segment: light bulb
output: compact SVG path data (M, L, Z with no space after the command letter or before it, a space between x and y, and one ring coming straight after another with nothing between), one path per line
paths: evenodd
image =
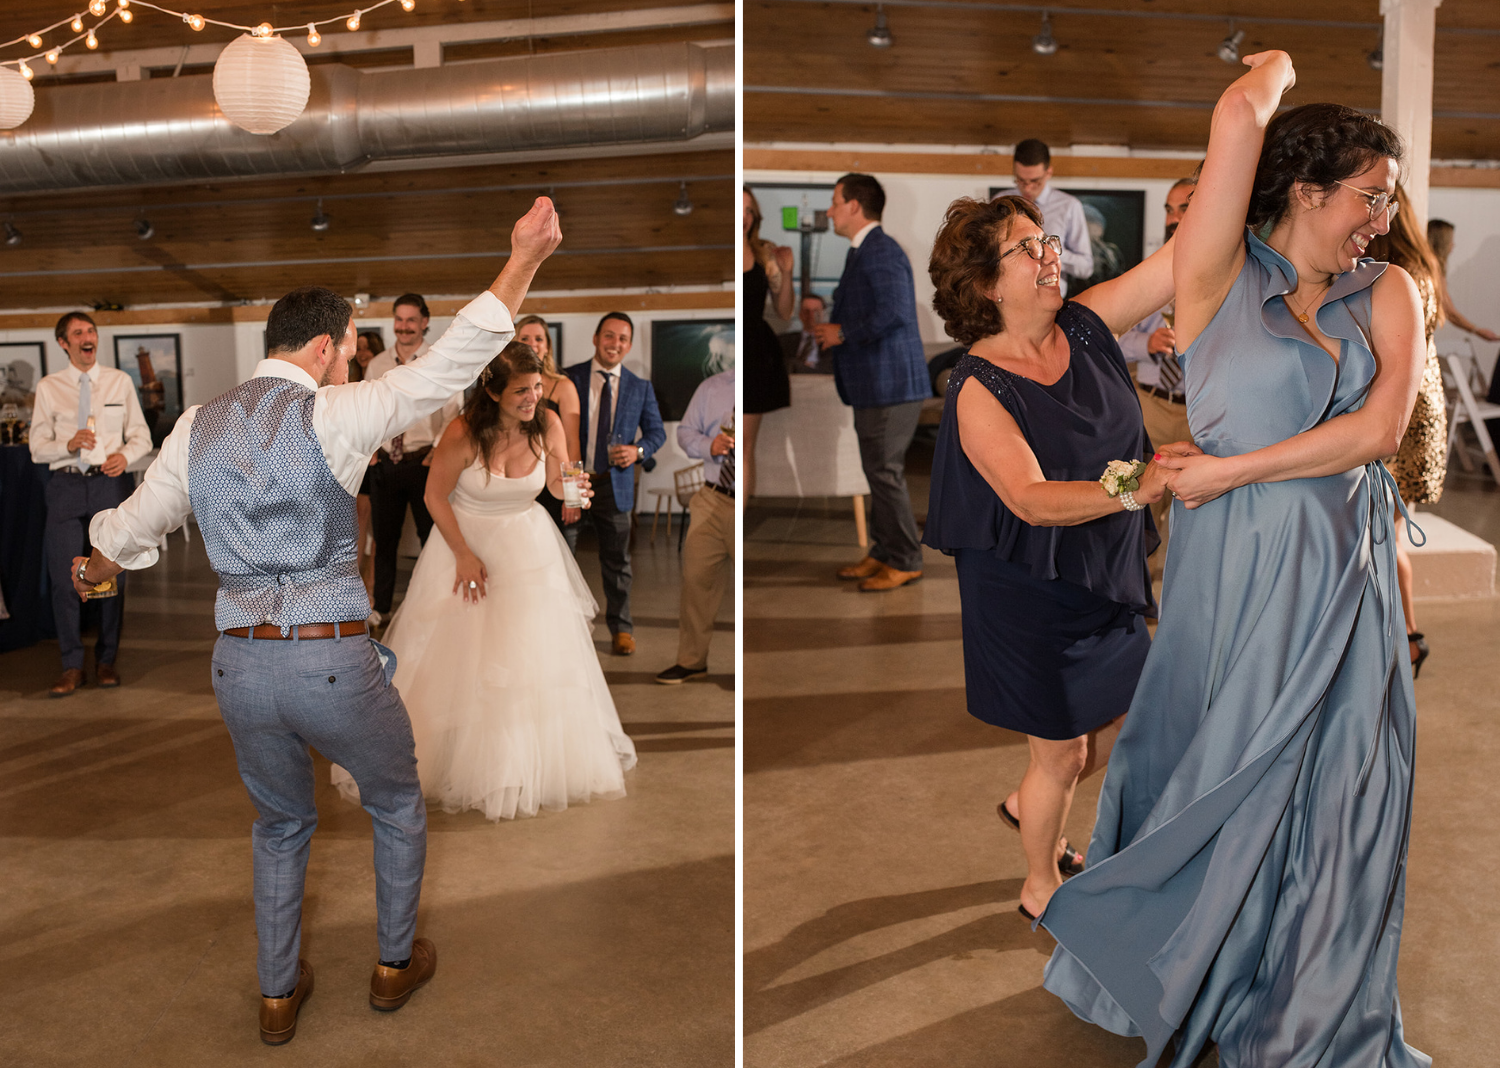
M105 12L107 6L104 0L91 0L89 7L89 11L96 16L102 16Z
M29 45L33 48L40 48L42 44L42 38L36 34L32 34L27 39Z
M308 24L308 33L307 42L310 47L317 47L321 41L321 36L318 32L315 24Z
M49 64L54 65L58 62L59 52L55 49L46 53L46 60Z
M360 13L356 11L346 22L346 26L351 32L359 30L360 22Z
M204 29L206 23L204 18L201 15L195 14L185 16L185 20L194 31L200 31Z
M91 30L88 35L85 42L87 48L91 50L97 50L99 43L95 35Z
M119 8L124 9L130 7L130 0L117 0Z
M401 0L401 5L405 11L410 12L414 10L415 4L415 0Z
M27 81L31 81L34 77L34 72L23 59L19 64L19 72Z
M273 27L268 23L263 22L255 27L252 31L253 35L260 38L269 38L273 32Z
M83 24L80 16L75 16L70 23L71 30L76 33L83 31Z
M129 9L120 8L117 13L121 21L128 24L133 21L133 14Z

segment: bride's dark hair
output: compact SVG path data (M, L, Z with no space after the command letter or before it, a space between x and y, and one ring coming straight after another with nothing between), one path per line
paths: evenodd
M480 373L478 387L463 409L462 416L475 443L480 457L484 460L487 482L489 477L491 455L500 433L500 404L489 393L502 396L512 378L519 375L543 373L543 364L530 347L522 342L512 341ZM546 422L545 408L539 401L532 419L519 425L538 460L543 459Z
M1380 159L1389 158L1400 164L1405 153L1399 135L1379 120L1341 104L1317 103L1295 107L1274 117L1267 126L1255 175L1247 222L1255 230L1274 225L1290 210L1295 183L1305 183L1325 192L1333 191L1335 183L1358 175Z

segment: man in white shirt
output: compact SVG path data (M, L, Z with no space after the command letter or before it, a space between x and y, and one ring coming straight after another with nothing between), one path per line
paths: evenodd
M49 696L67 697L83 684L84 648L80 633L80 603L70 578L73 558L89 550L88 525L96 513L119 505L129 494L133 483L125 467L152 451L150 433L133 383L126 373L97 364L98 330L92 318L81 312L69 312L56 322L55 337L69 360L66 368L44 377L37 387L29 444L33 463L47 464L52 471L46 489L45 540L53 610L63 671ZM121 598L100 598L100 629L94 652L97 683L103 688L121 683L115 666L122 616Z
M1067 292L1067 276L1082 280L1088 279L1094 272L1094 261L1082 201L1050 185L1053 172L1050 160L1050 149L1044 142L1033 138L1018 143L1013 154L1013 170L1016 188L1004 190L1001 195L1017 194L1034 203L1043 212L1045 232L1061 237L1063 247L1060 258L1064 274L1060 287L1065 296Z
M385 623L391 613L396 581L399 547L408 507L411 511L419 539L424 546L433 524L424 500L428 470L425 461L450 420L459 412L462 395L457 395L436 412L422 417L381 447L371 479L371 528L375 540L372 625ZM424 298L413 292L398 297L393 306L395 347L372 358L365 372L365 380L377 380L392 369L422 357L431 348L424 340L430 318Z
M379 957L370 983L370 1004L383 1012L397 1009L436 972L436 947L414 934L426 852L426 816L409 717L391 678L396 664L366 636L369 603L357 565L355 493L377 445L461 392L514 334L512 311L519 309L536 270L562 239L551 201L542 196L512 230L511 254L491 287L468 304L425 358L392 371L378 381L346 382L356 336L349 305L339 295L321 287L302 287L279 300L267 320L268 355L251 379L183 415L134 495L117 509L96 515L91 525L93 555L74 561L78 593L128 568L154 564L161 537L194 511L220 585L215 605L216 641L211 679L249 797L259 813L252 835L261 1039L276 1046L294 1038L299 1008L313 985L312 967L299 956L305 873L317 817L312 747L351 773L373 822Z

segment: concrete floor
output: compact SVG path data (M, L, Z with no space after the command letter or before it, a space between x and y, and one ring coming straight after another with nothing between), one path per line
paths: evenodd
M1053 942L1044 930L1034 934L1015 909L1025 867L1017 835L996 818L995 805L1019 780L1027 761L1024 738L973 720L965 711L957 584L951 559L928 551L923 581L887 594L862 594L833 578L834 569L860 558L846 501L756 501L745 521L744 638L744 1063L749 1068L944 1066L951 1068L1127 1067L1138 1064L1145 1046L1080 1022L1039 985ZM1500 1017L1488 1008L1500 976L1493 888L1500 871L1500 823L1493 818L1500 750L1493 666L1500 655L1500 600L1420 605L1419 622L1434 649L1419 681L1418 765L1400 982L1407 1037L1440 1067L1489 1064L1500 1045ZM1487 481L1455 475L1437 512L1492 541L1500 537L1500 495ZM1100 776L1080 786L1067 830L1075 843L1088 841ZM911 492L921 517L928 492L915 449Z
M734 604L724 605L706 679L667 689L652 677L675 660L678 570L675 535L649 546L643 526L635 553L634 609L639 650L633 659L613 658L601 615L595 641L623 721L641 756L626 782L629 796L515 822L489 823L479 814L430 812L429 858L418 929L439 947L438 976L400 1012L382 1015L367 1007L368 976L377 957L369 818L328 786L326 761L319 760L319 811L305 904L303 954L316 968L316 984L291 1045L271 1052L258 1039L249 832L253 816L209 684L214 582L199 541L174 536L161 564L132 578L119 666L125 686L49 701L45 691L59 673L55 642L0 656L0 955L11 1005L0 1022L0 1066L225 1066L276 1063L319 1066L699 1066L732 1064L734 1040ZM585 547L579 560L600 601L597 556Z

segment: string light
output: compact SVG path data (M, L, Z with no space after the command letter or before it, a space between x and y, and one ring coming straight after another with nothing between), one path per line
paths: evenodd
M75 15L71 21L70 26L71 30L76 33L82 32L84 27L80 16Z
M19 65L19 70L21 74L28 82L34 79L34 73L26 62L22 60Z
M97 38L91 29L85 41L86 47L91 50L96 50L99 44Z
M104 15L107 5L105 0L91 0L88 11L97 17Z
M401 0L401 7L407 12L412 12L415 7L415 0Z
M36 34L31 34L27 39L29 45L33 48L40 48L42 44L42 38Z
M184 19L193 31L200 31L204 29L206 22L202 16L197 14L185 15Z
M315 24L309 23L307 28L308 30L307 42L310 47L317 47L321 41L321 36L318 32Z
M127 9L121 8L117 13L121 21L128 24L133 21L133 13Z
M46 62L51 65L55 65L58 61L59 55L58 51L56 49L49 51L46 55Z
M263 22L255 27L251 32L253 36L260 38L267 38L272 36L273 30L272 26L268 23Z
M357 11L346 20L346 25L351 32L359 30L361 12Z

